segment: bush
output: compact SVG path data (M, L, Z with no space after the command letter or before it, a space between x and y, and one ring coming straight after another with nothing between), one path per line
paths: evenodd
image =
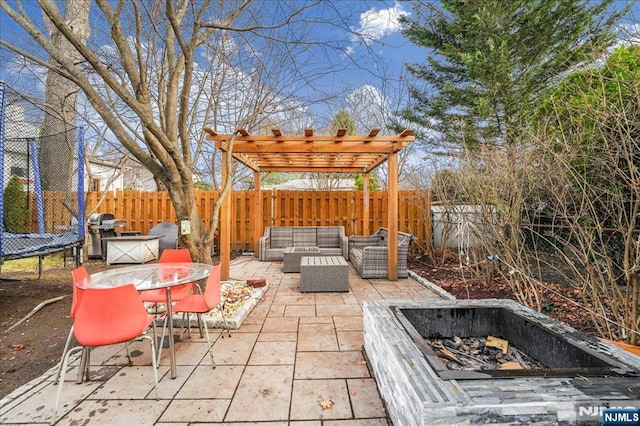
M4 192L4 228L6 232L15 233L27 233L27 194L19 177L13 174Z

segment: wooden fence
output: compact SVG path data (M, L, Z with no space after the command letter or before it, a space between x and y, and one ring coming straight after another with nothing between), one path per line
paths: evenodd
M363 226L363 191L301 191L261 190L263 199L262 226L304 226L341 225L345 227L346 235L362 234ZM127 221L124 230L136 230L145 235L151 227L160 222L176 222L176 217L167 192L149 192L118 191L107 193L101 204L95 208L103 194L99 193L88 193L86 197L86 212L112 213L115 217ZM431 219L430 208L431 196L429 191L399 191L398 200L399 231L413 233L417 238L416 243L422 245L431 242ZM232 250L254 250L257 243L254 239L254 210L256 193L252 191L234 191L232 203L231 239ZM387 191L371 191L369 203L369 229L372 234L379 226L386 226L387 216ZM211 213L219 191L196 191L196 203L207 228L211 226Z

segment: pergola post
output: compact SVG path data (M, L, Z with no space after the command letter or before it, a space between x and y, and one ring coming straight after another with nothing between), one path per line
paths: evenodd
M388 163L388 251L388 280L393 281L397 281L398 277L398 273L397 269L398 265L398 202L398 156L397 152L393 151L389 154Z
M263 199L261 191L261 177L260 172L254 171L254 190L255 194L254 207L254 213L253 217L254 225L254 253L255 257L259 257L259 240L263 232L262 226L263 222Z
M370 180L370 176L369 172L365 172L363 178L363 211L362 215L363 223L362 235L370 235L369 223L370 213L370 205L369 201L370 197L369 190Z
M219 224L220 236L220 250L221 280L228 280L230 276L231 234L231 202L233 191L232 188L224 198L221 205L220 226ZM226 151L222 151L222 185L225 185L228 174L227 163L229 153Z

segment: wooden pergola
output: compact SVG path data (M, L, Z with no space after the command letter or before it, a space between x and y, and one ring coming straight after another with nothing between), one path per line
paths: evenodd
M259 194L261 186L261 172L309 172L360 173L364 174L362 218L369 218L369 174L384 161L388 161L388 266L388 278L393 281L397 280L398 176L398 153L410 142L415 141L414 130L406 130L397 135L379 135L380 129L372 129L369 134L356 136L346 135L346 129L339 129L335 135L315 135L313 129L305 129L303 135L286 136L277 128L272 129L272 135L251 135L244 129L238 129L234 135L219 135L214 130L206 128L207 139L215 141L215 145L223 154L223 176L226 176L226 161L228 154L254 171L254 188ZM223 201L220 217L221 273L222 279L229 279L230 261L231 197L229 193ZM262 225L262 217L255 217L255 239L256 245L263 232ZM262 212L262 197L257 196L256 201L256 211ZM368 220L363 220L363 231L365 235L370 233Z

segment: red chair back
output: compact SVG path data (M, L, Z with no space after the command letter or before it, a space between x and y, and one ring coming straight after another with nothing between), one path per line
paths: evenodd
M71 312L70 314L72 318L75 318L76 312L84 293L84 289L85 283L89 280L89 276L88 272L84 266L80 266L72 271L72 299Z
M78 342L82 345L91 347L125 342L141 335L149 323L149 316L133 284L109 288L93 288L89 287L85 289L83 299L77 310L74 325L74 334Z
M205 302L210 309L214 308L220 303L221 299L221 269L220 265L215 265L217 266L212 267L210 274L207 280L206 287L204 292L204 296Z
M177 249L170 249L168 248L163 250L160 257L158 261L159 263L184 262L191 263L192 261L189 250L185 248Z

